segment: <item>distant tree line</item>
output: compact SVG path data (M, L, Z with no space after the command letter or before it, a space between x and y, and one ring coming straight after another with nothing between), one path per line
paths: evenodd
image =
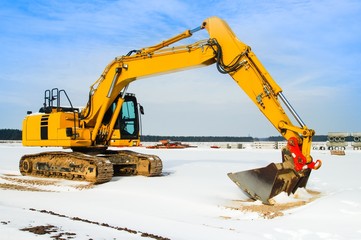
M0 140L21 140L22 138L22 131L17 129L0 129Z
M267 141L271 141L276 142L285 141L285 139L281 136L271 136L267 138L260 138L248 136L249 137L215 136L163 136L147 135L143 135L145 136L141 136L141 141L146 142L157 142L161 140L169 140L181 142L248 142ZM316 142L322 142L327 141L327 135L318 135L313 137L313 141ZM351 137L350 140L346 140L348 141L352 141Z
M241 137L221 136L163 136L147 135L143 135L145 136L141 136L141 141L146 142L157 142L161 140L166 140L168 139L173 141L184 142L253 142L253 137Z
M173 141L186 142L243 142L266 141L272 141L276 142L281 141L286 141L282 136L271 136L267 138L257 138L249 136L245 137L223 136L167 136L145 135L141 136L141 141L146 142L159 142L160 140L164 140L168 139ZM22 140L22 131L17 129L0 129L0 140ZM313 142L323 142L327 141L327 135L317 135L313 137ZM346 141L353 141L352 136L346 137Z
M315 135L314 137L313 135L312 141L315 142L326 142L327 140L327 135ZM271 136L266 139L266 141L285 141L285 139L281 136ZM351 137L349 140L346 141L352 141Z

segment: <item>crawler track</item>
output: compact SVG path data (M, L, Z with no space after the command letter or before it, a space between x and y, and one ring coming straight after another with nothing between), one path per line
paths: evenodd
M20 159L19 168L22 175L28 175L42 177L52 177L73 180L84 180L98 184L110 181L113 175L113 166L107 159L95 156L91 156L74 152L45 152L37 154L25 155Z
M162 160L157 156L138 153L131 151L117 151L107 150L95 155L90 155L78 152L63 152L59 151L25 155L20 159L19 168L22 175L25 175L41 177L52 177L73 180L82 180L98 184L110 181L113 175L119 176L130 175L157 176L162 175Z

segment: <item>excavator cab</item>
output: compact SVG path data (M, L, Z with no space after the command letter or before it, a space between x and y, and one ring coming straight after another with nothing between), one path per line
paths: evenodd
M62 89L54 88L52 89L44 90L44 100L43 105L39 110L37 114L32 114L32 111L28 111L28 117L24 119L23 132L23 144L37 146L40 141L43 146L48 142L53 141L58 142L60 137L61 128L65 128L62 138L65 142L67 138L75 137L80 134L79 121L81 117L79 108L74 107L66 91ZM138 103L135 95L131 93L122 94L122 92L113 102L104 116L103 121L104 124L109 124L111 118L116 107L116 103L120 97L124 97L124 101L122 105L121 111L116 121L111 139L109 145L112 146L140 146L140 117L144 112L143 107ZM51 127L56 123L60 123L62 126L55 129Z
M134 94L128 93L124 96L124 101L122 105L121 111L117 120L115 124L113 132L110 143L110 146L120 147L121 146L139 146L140 144L141 115L145 114L144 113L144 108L138 103L136 98ZM116 99L109 109L104 118L108 115L111 116L116 106L115 107ZM120 94L118 98L122 95Z

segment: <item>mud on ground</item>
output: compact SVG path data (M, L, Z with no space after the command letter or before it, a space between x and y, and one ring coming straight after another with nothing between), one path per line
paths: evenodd
M39 179L31 177L32 178L26 178L20 175L10 174L0 174L0 189L9 190L27 191L48 192L56 192L56 190L50 190L45 188L51 186L56 186L60 187L61 179L48 179L50 180L39 178ZM88 189L93 187L93 183L79 184L76 183L72 185L67 186L73 188L80 190Z
M271 219L283 216L285 211L294 208L298 207L303 206L313 201L321 196L321 192L311 190L307 190L307 192L310 196L310 198L297 200L297 196L294 201L283 203L277 203L277 202L273 205L266 205L258 203L251 199L243 201L241 200L234 200L232 206L227 208L244 212L251 212L258 213L259 216L265 219ZM223 216L226 220L228 218Z
M55 233L55 235L52 235L50 239L61 240L75 239L77 234L70 232L61 232L61 230L57 227L53 225L44 225L42 226L38 226L23 228L19 230L23 231L27 231L35 234L38 235L52 234Z

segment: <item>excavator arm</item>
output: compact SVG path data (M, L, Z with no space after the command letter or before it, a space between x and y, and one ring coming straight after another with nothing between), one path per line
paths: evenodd
M284 138L288 141L287 145L282 151L282 163L272 163L266 167L234 173L227 174L246 194L255 199L260 200L264 203L269 204L273 203L270 199L282 192L293 193L300 187L305 187L312 169L318 169L322 164L320 160L314 162L310 154L312 138L315 133L314 130L308 128L283 94L280 86L275 82L256 56L251 50L251 48L239 40L228 26L223 20L216 18L210 18L203 22L203 27L207 29L211 38L215 40L217 47L217 68L222 73L228 73L243 90L264 115ZM295 126L290 119L281 104L282 101L299 125Z
M209 18L203 22L203 27L207 29L212 39L216 42L217 48L217 67L220 72L229 74L242 89L270 122L277 130L288 142L287 146L282 150L282 163L271 163L266 167L234 173L229 173L228 176L248 195L254 199L260 200L266 204L272 204L272 198L282 192L293 193L300 187L305 187L312 169L318 169L322 163L319 159L315 163L310 154L313 134L315 134L314 130L308 128L291 105L282 92L281 88L273 79L249 47L238 39L229 27L223 20L216 18ZM293 116L300 126L294 125L283 108L281 102Z

